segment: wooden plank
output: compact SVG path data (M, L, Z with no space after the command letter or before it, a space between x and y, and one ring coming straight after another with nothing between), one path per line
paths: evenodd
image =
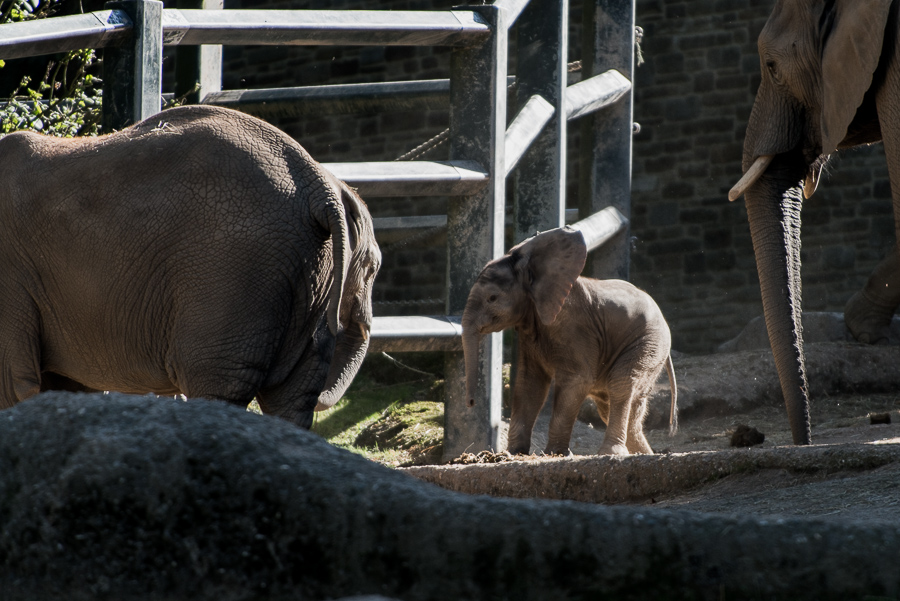
M217 11L168 9L167 13L178 12L170 16L167 37L169 44L344 45L470 46L482 44L490 33L488 26L471 11L413 11L293 10L235 10Z
M584 237L588 252L597 249L628 229L629 221L617 208L609 206L585 219L572 223L570 227L581 231Z
M554 115L555 111L554 107L539 95L533 95L520 111L507 129L505 137L505 177L510 174L534 141L540 134L545 126Z
M447 223L447 215L425 215L423 216L389 217L379 218L373 218L373 225L376 230L386 231L387 230L400 230L427 229L439 227L446 227ZM565 212L565 223L572 223L576 222L578 218L578 209L567 209ZM512 226L513 222L511 217L504 220L507 230ZM535 234L532 230L531 235Z
M104 10L80 15L57 17L0 25L0 59L11 59L42 55L88 48L100 48L118 43L129 37L132 24L130 17L121 10Z
M279 116L296 117L310 115L363 113L369 112L447 109L449 105L449 79L415 81L328 85L247 90L228 90L215 92L204 96L203 103L231 108L259 116Z
M516 22L519 16L522 12L529 4L529 0L496 0L492 3L499 8L504 14L504 23L507 28L511 28Z
M588 114L615 103L631 90L632 84L628 79L616 70L612 69L601 74L582 81L567 88L566 109L567 120L572 120Z
M472 161L451 161L441 162L411 161L405 162L394 161L388 162L332 163L322 164L337 177L357 189L362 197L425 196L467 195L476 193L487 185L489 178L480 165Z

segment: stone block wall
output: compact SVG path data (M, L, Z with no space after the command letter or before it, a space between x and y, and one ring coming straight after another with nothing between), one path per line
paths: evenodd
M742 140L759 80L756 40L775 0L637 0L637 22L645 31L642 47L645 63L635 71L635 118L642 130L634 139L631 281L653 294L672 327L675 350L692 353L707 352L736 335L749 320L762 312L757 275L743 201L728 203L727 192L740 176ZM828 176L804 207L803 266L805 311L838 311L894 242L889 185L881 145L844 153L830 164ZM224 87L230 89L442 78L449 76L449 48L227 47L225 53ZM272 115L268 119L295 137L320 161L393 160L442 131L449 124L447 111L296 117ZM409 240L406 234L379 234L386 261L375 287L376 315L443 313L445 265L443 232L433 231ZM459 3L445 0L226 0L226 8L402 9L411 10L448 9ZM374 216L444 214L446 198L375 199L368 202ZM576 205L578 123L569 124L569 205ZM571 3L570 62L579 59L580 1ZM447 159L446 143L421 158L432 160Z
M673 329L675 349L702 353L736 334L747 321L762 312L756 268L743 201L728 203L727 192L740 176L743 135L760 79L756 41L775 0L638 0L637 21L645 31L643 47L646 63L636 71L635 118L643 128L635 139L633 177L633 226L636 239L632 270L632 281L648 290L659 302ZM805 311L838 311L894 243L889 183L881 145L842 153L831 161L825 181L803 207L803 306Z

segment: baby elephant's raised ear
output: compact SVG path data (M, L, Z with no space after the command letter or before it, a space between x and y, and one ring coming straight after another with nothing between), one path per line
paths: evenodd
M524 284L529 291L541 321L548 326L556 319L575 281L584 267L587 253L585 241L581 232L567 226L544 232L526 240L510 250L510 254L519 253L521 258L518 262Z

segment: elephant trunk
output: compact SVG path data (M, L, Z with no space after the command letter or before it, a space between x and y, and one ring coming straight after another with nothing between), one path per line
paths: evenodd
M330 408L341 399L358 371L366 354L369 344L368 332L364 324L353 321L338 334L332 359L326 379L325 387L318 398L316 410L320 411Z
M462 325L463 329L462 340L465 363L466 387L466 403L470 407L475 405L475 399L478 387L480 359L479 353L483 336L479 332L478 324L472 318L468 305L462 317Z
M808 168L799 156L778 155L766 173L746 193L746 205L757 264L767 329L787 409L794 444L810 444L809 403L802 338L801 305L800 240L801 183Z

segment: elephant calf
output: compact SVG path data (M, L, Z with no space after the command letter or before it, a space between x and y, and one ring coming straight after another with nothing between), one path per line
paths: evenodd
M168 110L122 131L96 138L61 139L22 131L0 139L0 327L0 410L47 389L92 390L183 395L219 399L245 406L256 396L263 411L309 428L314 409L332 405L346 390L366 352L372 318L371 291L381 258L368 209L355 192L313 160L299 144L279 130L251 116L221 108L193 106Z
M642 431L650 391L663 368L667 369L671 390L670 429L675 430L677 389L670 354L671 338L669 328L658 306L649 295L625 281L592 279L579 276L587 257L583 234L567 226L539 234L512 248L507 255L487 264L471 289L462 319L468 398L473 403L481 336L514 327L518 335L518 367L512 395L509 452L529 454L534 423L548 395L551 380L555 380L553 409L546 453L567 455L572 429L584 399L591 396L608 427L599 454L653 453Z

